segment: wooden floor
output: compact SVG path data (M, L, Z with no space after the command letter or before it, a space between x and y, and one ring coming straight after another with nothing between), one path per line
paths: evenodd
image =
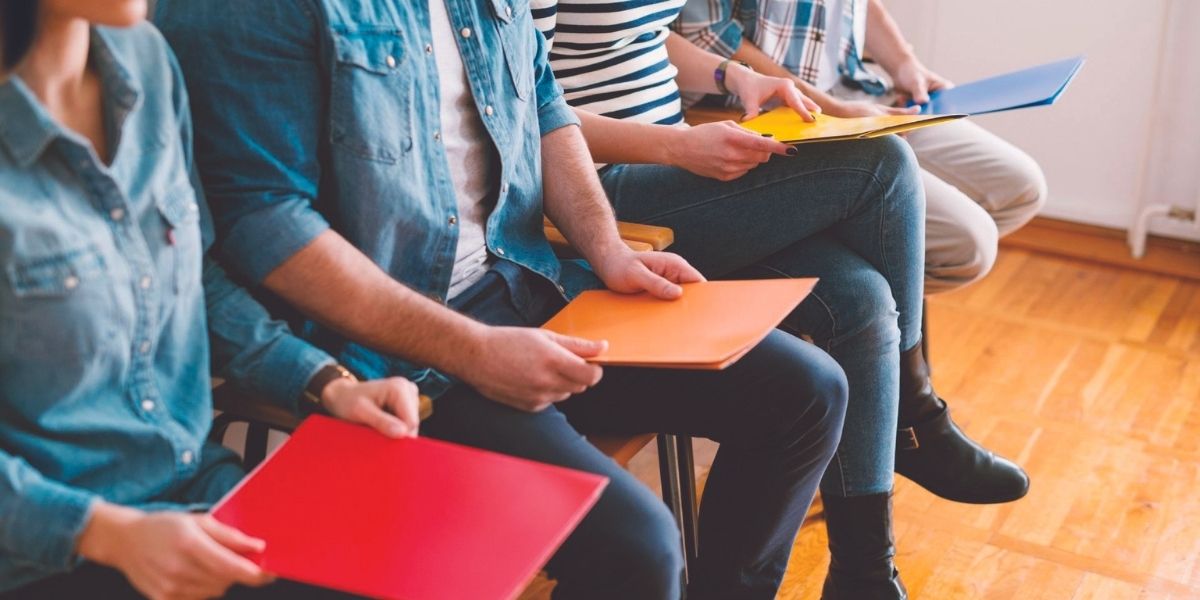
M988 507L961 505L941 500L898 477L896 500L899 569L914 599L1200 599L1200 282L1109 266L1009 247L1004 249L992 275L974 287L930 299L931 348L937 389L950 403L957 420L976 439L1025 465L1033 480L1030 496L1013 504ZM810 519L798 537L780 599L816 600L828 563L823 524ZM658 487L653 447L635 460L632 468L649 486ZM705 471L715 448L707 442L697 444L698 470ZM549 583L538 580L522 599L545 598Z

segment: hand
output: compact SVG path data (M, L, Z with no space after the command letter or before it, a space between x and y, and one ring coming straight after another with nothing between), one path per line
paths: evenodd
M906 96L900 100L903 105L908 99L919 105L927 104L929 100L929 93L938 90L953 87L951 82L931 71L914 57L903 62L891 73L895 90Z
M816 119L813 115L821 112L821 107L813 100L802 93L789 78L765 76L739 64L730 64L727 69L726 86L741 102L745 111L745 118L751 118L758 115L762 110L763 105L773 98L777 98L798 113L804 121L811 122Z
M347 421L367 425L391 438L410 437L417 435L419 424L419 391L416 385L404 378L393 377L384 379L362 382L344 378L336 379L326 385L322 392L321 405L332 415Z
M566 336L540 329L520 327L486 327L478 337L478 343L469 351L468 370L460 376L484 396L517 409L529 412L538 412L552 404L566 399L595 385L602 377L602 367L585 362L585 358L597 356L607 348L607 343Z
M210 516L175 512L147 513L133 509L100 502L93 507L92 514L77 544L77 552L87 560L120 570L138 591L152 599L196 599L221 597L234 584L256 587L272 582L274 578L240 554L262 552L266 542L249 537L237 530L220 523Z
M921 107L917 106L905 107L891 107L867 101L844 101L827 107L826 113L833 116L847 118L895 115L915 115L920 113Z
M681 257L672 253L660 252L636 252L627 249L613 257L591 262L597 274L610 290L628 294L647 292L660 299L671 300L679 298L682 294L682 288L677 284L704 281L704 277Z
M680 139L669 144L667 148L668 163L698 175L723 181L730 181L738 178L769 159L772 154L783 155L796 154L794 148L746 129L731 121L722 121L677 130Z

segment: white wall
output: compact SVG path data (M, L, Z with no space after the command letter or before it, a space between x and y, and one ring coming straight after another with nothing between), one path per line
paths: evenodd
M1196 155L1200 128L1200 48L1194 37L1200 29L1200 3L1195 0L1057 0L887 0L887 4L925 63L959 83L1083 53L1089 61L1058 105L979 117L975 120L1031 153L1042 164L1049 180L1051 196L1043 215L1122 229L1130 228L1144 201L1169 202L1193 208L1200 190L1200 155ZM1200 239L1199 230L1158 223L1152 231ZM1164 162L1163 156L1178 157Z

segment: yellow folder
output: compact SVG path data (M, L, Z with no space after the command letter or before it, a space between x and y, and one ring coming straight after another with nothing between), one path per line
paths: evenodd
M944 123L966 117L962 114L940 115L892 115L850 118L842 118L818 114L814 122L806 122L790 107L779 107L740 124L744 127L761 134L770 134L778 141L789 144L865 139L903 132Z
M761 341L812 291L817 279L791 279L703 282L683 284L683 297L672 301L659 300L646 294L626 295L606 290L585 291L544 325L544 329L567 335L609 342L605 353L587 360L596 364L708 370L720 370L737 361Z

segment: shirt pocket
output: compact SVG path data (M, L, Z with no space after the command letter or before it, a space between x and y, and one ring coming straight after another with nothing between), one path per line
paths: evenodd
M335 29L331 32L334 52L333 71L330 95L330 142L359 157L388 164L394 164L413 147L410 107L413 90L412 65L407 64L402 33L392 27L349 32Z
M536 40L534 36L541 35L534 29L529 0L489 0L495 18L508 72L518 98L525 100L529 98L533 88L533 67L536 49Z
M199 213L195 192L188 180L181 180L169 185L155 195L155 203L166 229L165 250L160 258L160 275L174 293L180 297L193 293L200 285L203 251L200 228Z
M10 296L6 300L0 292L0 330L4 339L0 344L0 363L14 361L18 364L39 365L44 361L57 361L64 366L73 358L92 356L103 345L117 316L113 311L113 286L104 257L94 246L89 245L44 256L19 257L4 268Z

